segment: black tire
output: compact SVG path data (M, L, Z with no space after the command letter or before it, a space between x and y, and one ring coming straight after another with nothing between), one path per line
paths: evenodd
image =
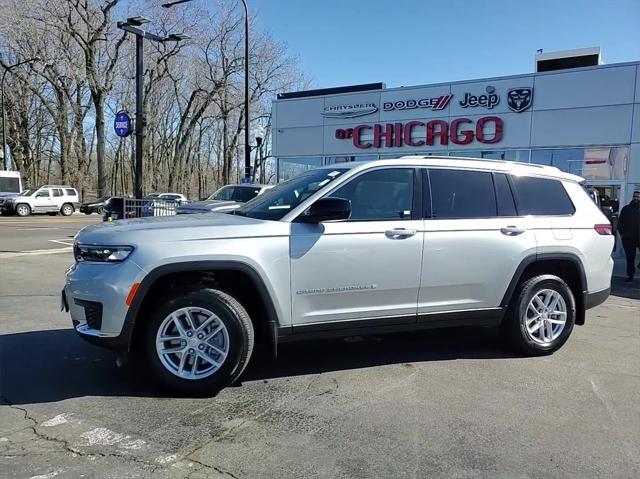
M73 214L74 210L74 206L68 203L66 203L61 206L60 213L64 216L69 216Z
M103 214L104 216L104 207L101 206L97 208L96 213L102 216Z
M31 215L32 211L29 205L24 203L20 203L16 205L15 205L14 209L17 215L21 217L25 217Z
M576 315L576 304L574 296L568 285L559 277L550 274L533 277L522 283L516 292L501 326L503 335L510 345L526 355L535 356L550 354L559 349L568 339L574 327ZM560 294L564 300L566 307L566 322L559 336L545 344L538 342L531 337L526 328L525 319L529 304L536 295L545 289L552 290Z
M193 396L214 396L219 390L232 383L241 375L248 363L252 353L254 344L254 332L251 320L244 307L233 297L226 293L212 288L194 287L194 289L177 293L157 306L150 317L144 333L143 351L155 376L164 388L180 395ZM229 339L228 354L221 366L212 375L199 379L183 379L168 369L162 362L156 350L156 336L165 318L175 311L190 306L206 309L216 314L226 327Z

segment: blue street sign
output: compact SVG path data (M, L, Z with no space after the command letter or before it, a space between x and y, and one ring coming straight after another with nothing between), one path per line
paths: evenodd
M241 184L249 184L251 183L251 179L248 177L243 177L240 181Z
M117 136L122 137L126 137L130 135L132 131L132 122L131 118L128 113L124 111L121 111L116 114L114 121L114 130Z

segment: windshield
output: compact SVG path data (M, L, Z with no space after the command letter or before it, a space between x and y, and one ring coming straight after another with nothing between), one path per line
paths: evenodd
M21 196L30 196L36 191L32 189L28 189L28 190L23 191L18 194Z
M211 195L207 200L245 202L250 200L257 196L260 191L260 187L256 187L228 185L221 188Z
M309 171L297 177L282 183L264 193L250 202L238 209L233 213L253 218L269 220L279 220L307 198L337 178L349 169L343 168L328 169L324 168Z

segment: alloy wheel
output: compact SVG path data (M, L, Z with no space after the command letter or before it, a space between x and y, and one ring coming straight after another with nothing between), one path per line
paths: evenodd
M543 289L536 293L529 303L523 318L525 329L529 338L538 344L549 345L560 336L565 327L567 319L567 306L565 300L559 292L551 289Z
M225 324L216 314L209 310L197 307L187 307L176 310L165 318L158 329L156 337L156 351L161 362L168 371L181 378L191 380L199 380L210 376L220 369L229 354L229 335Z

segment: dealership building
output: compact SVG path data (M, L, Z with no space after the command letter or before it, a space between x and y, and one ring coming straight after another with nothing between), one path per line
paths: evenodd
M534 73L510 76L395 88L387 88L381 83L282 94L273 102L272 121L272 154L276 158L278 180L282 181L308 169L327 164L414 155L462 156L517 161L556 166L560 169L586 178L587 184L598 190L603 203L617 210L629 201L634 190L640 190L640 62L602 64L599 48L536 55Z

